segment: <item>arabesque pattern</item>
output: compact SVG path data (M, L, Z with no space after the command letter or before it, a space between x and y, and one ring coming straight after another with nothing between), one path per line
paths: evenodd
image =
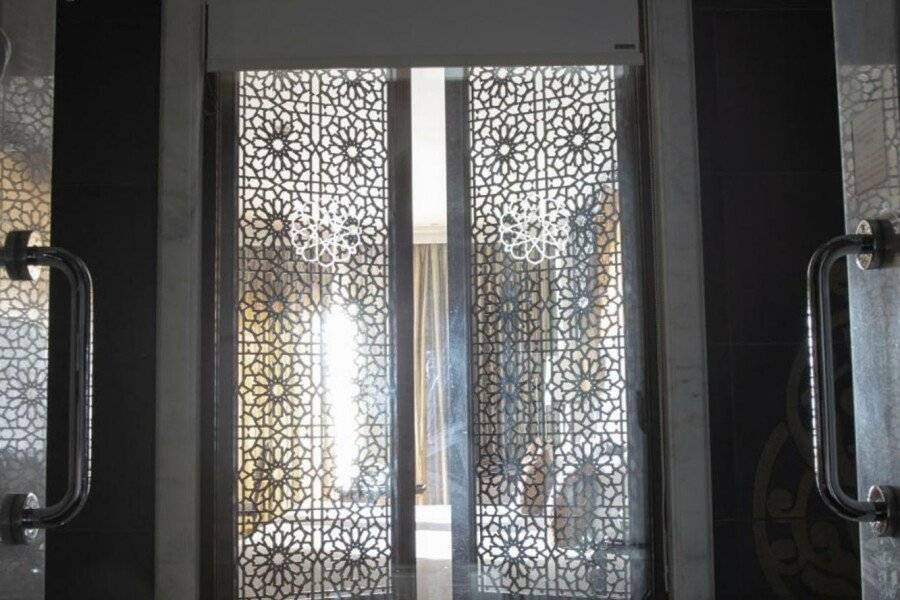
M36 281L11 281L4 273L0 274L0 494L14 492L33 492L42 504L45 499L48 378L49 318L49 275L43 267ZM50 75L29 75L7 72L5 77L0 77L0 241L11 230L33 230L43 244L50 242L52 140L53 130L54 77ZM0 546L0 586L10 598L42 598L44 585L44 535L42 531L30 546ZM30 49L23 45L19 50L27 54Z
M468 71L470 170L469 192L472 224L472 300L475 419L473 427L477 447L476 522L479 591L527 597L630 598L631 563L627 546L630 508L622 266L618 205L615 67L557 67L475 68ZM540 216L515 229L517 248L506 239L508 203L553 198L552 209L536 206L529 209Z
M381 595L390 592L391 460L392 345L388 291L390 273L387 162L387 77L381 69L242 72L239 83L238 430L237 519L238 598L267 600Z

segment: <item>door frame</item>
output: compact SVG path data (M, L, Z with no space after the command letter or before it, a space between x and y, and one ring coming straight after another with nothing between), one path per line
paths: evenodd
M714 599L713 531L707 381L706 343L697 122L694 78L692 0L645 1L644 31L647 49L647 71L650 165L656 286L658 368L663 451L667 552L667 581L672 599Z
M713 598L712 523L701 229L690 0L663 2L642 0L645 38L649 166L656 303L657 358L663 464L662 482L665 522L665 582L670 598L699 599ZM205 75L205 4L203 0L169 0L163 4L159 189L156 469L156 595L161 598L193 599L202 597L201 529L209 516L204 501L203 396L200 383L205 374L203 356L203 110Z

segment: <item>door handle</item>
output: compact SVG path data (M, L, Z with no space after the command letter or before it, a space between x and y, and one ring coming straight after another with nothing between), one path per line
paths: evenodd
M865 270L877 269L887 263L893 250L894 233L890 222L882 220L864 220L859 225L855 233L836 237L820 246L811 257L807 271L807 286L808 332L811 396L813 462L817 489L824 503L834 512L844 519L859 522L870 522L875 535L881 537L894 535L896 522L896 501L894 489L886 486L873 486L869 491L867 501L862 501L847 494L841 486L838 471L837 413L835 400L830 287L830 276L833 265L842 257L856 256L858 266Z
M89 270L83 260L66 250L54 247L30 246L32 231L14 231L7 234L4 246L0 250L0 262L11 279L20 281L33 280L38 266L47 266L63 273L67 280L70 292L70 324L68 386L69 405L68 480L66 491L59 502L41 508L34 493L17 493L4 496L0 505L0 539L6 543L27 543L35 537L38 530L58 527L70 521L82 508L88 496L91 481L92 357L92 282Z

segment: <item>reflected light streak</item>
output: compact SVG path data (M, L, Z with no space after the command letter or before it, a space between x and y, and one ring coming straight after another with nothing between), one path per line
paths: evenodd
M343 491L348 491L359 472L356 462L358 438L357 423L358 419L356 397L359 391L354 378L357 357L356 342L357 328L355 323L342 306L335 306L325 315L324 329L326 378L326 389L330 398L334 437L334 474L337 487Z

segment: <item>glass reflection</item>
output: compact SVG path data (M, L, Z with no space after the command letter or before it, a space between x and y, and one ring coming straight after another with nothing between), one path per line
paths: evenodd
M358 447L357 422L359 417L356 404L358 391L354 376L356 361L356 342L357 328L354 321L342 306L334 306L324 317L325 362L326 375L325 386L331 405L331 413L334 424L334 468L335 484L344 492L348 492L359 473L357 462Z

